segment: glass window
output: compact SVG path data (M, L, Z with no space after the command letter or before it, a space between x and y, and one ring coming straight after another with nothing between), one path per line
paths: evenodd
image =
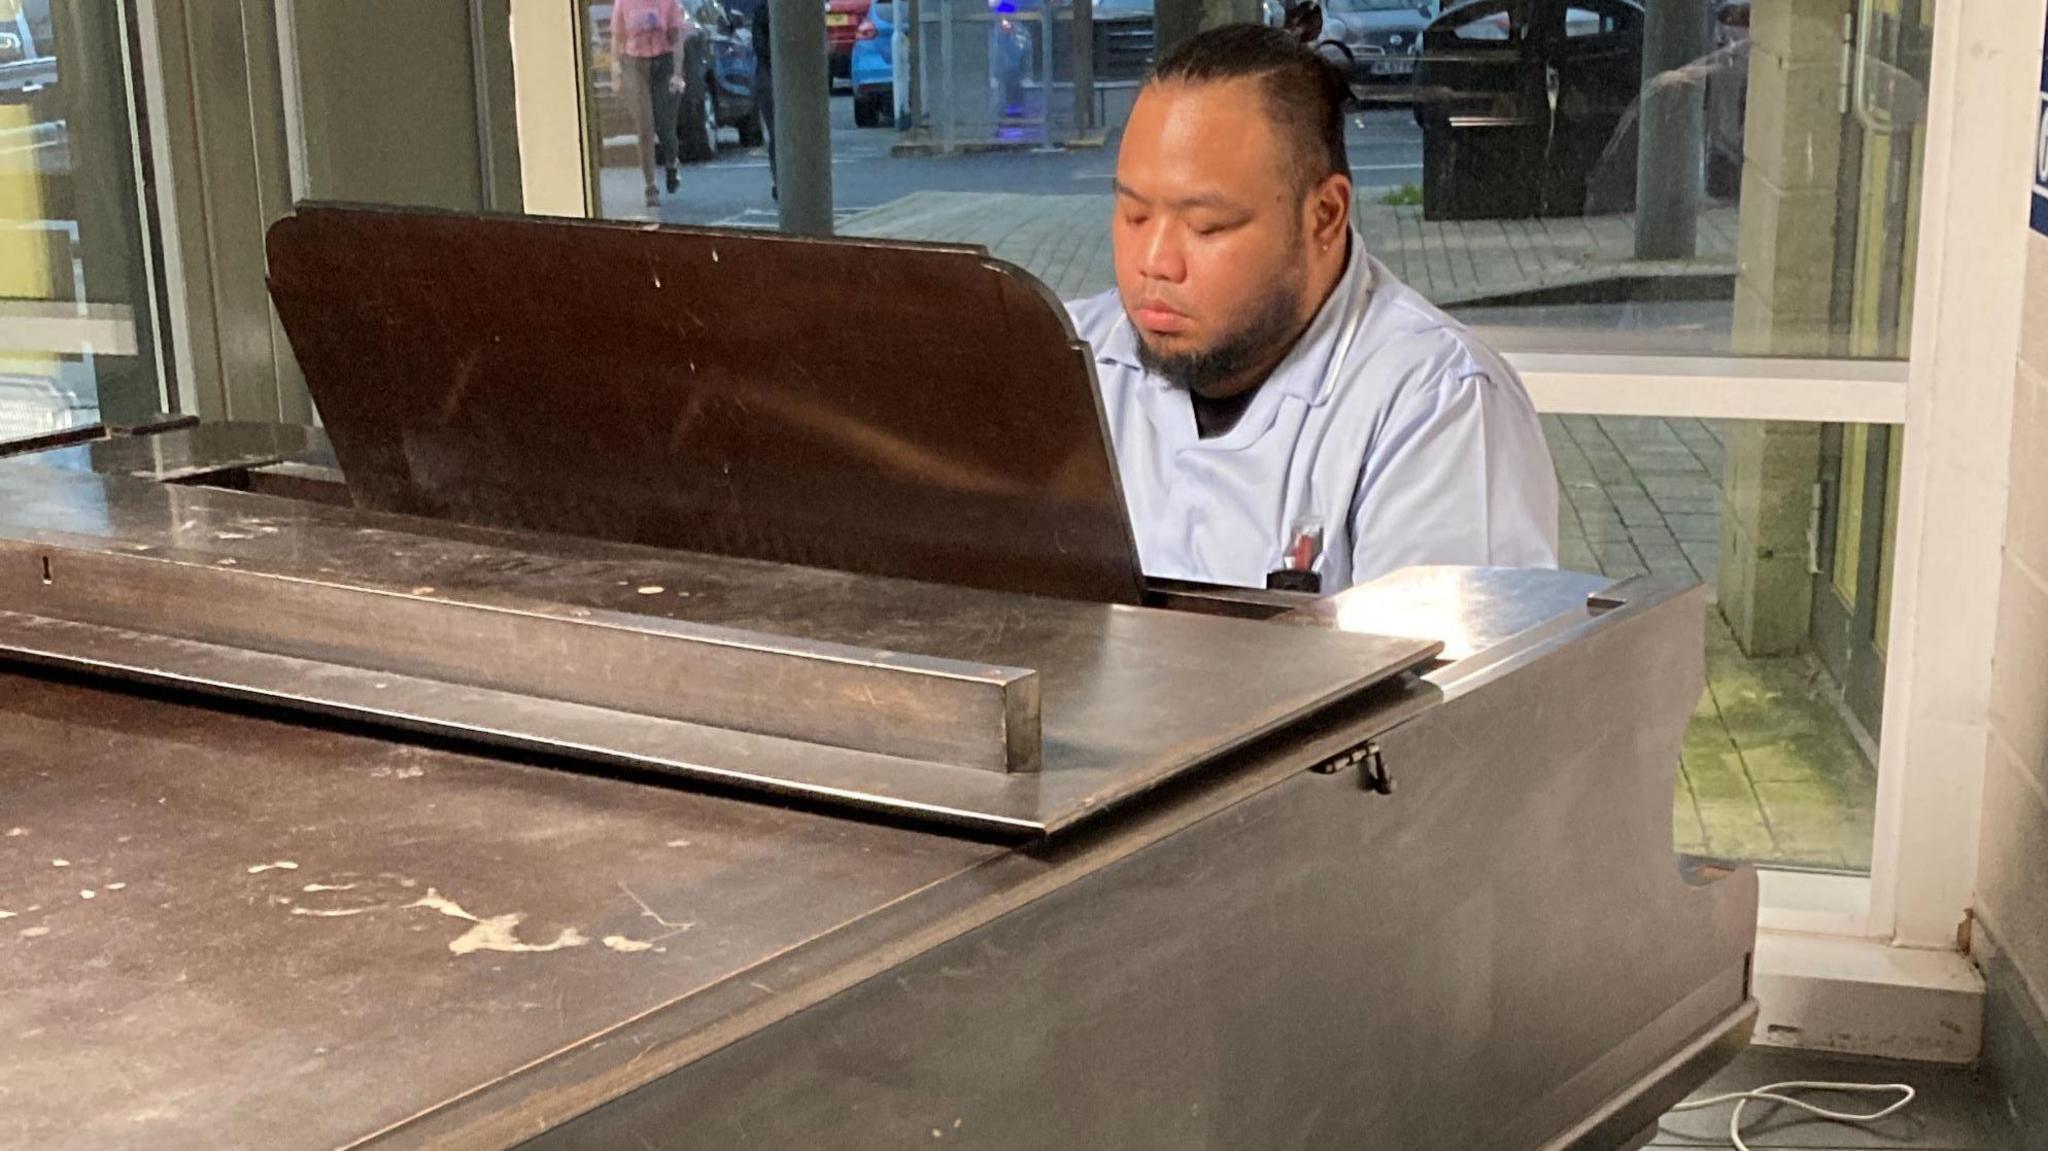
M1688 852L1801 868L1866 873L1871 857L1883 675L1882 612L1858 608L1888 598L1868 588L1891 564L1879 541L1876 514L1844 514L1844 503L1883 510L1886 539L1897 507L1896 429L1694 419L1548 416L1545 425L1559 474L1563 566L1619 578L1645 574L1708 584L1707 686L1685 737L1675 800L1675 844ZM1816 523L1827 525L1836 550L1887 558L1859 565L1860 586L1844 596L1831 569L1812 561L1808 541ZM1836 483L1850 456L1831 445L1861 443L1859 490Z
M1617 18L1609 14L1583 8L1567 8L1565 27L1567 37L1582 37L1614 32L1619 26Z
M1349 69L1355 101L1345 125L1363 245L1406 281L1509 350L1890 358L1909 346L1931 2L1923 0L1667 0L1497 0L1440 8L1337 0L1327 7L1324 54ZM1896 428L1727 420L1550 416L1546 422L1562 486L1564 562L1619 578L1644 572L1709 584L1708 686L1686 740L1675 811L1676 843L1692 851L1783 866L1862 873L1870 864L1902 436ZM1086 102L1102 132L1076 126L1072 71L1056 50L1046 71L1033 22L1020 34L982 0L872 0L832 75L830 148L837 228L842 234L981 244L1071 300L1114 288L1109 229L1118 137L1138 84L1114 66L1117 33L1142 26L1144 60L1169 0L1096 7L1096 86ZM649 213L671 221L775 227L767 153L727 130L714 160L684 166L680 190ZM1698 18L1693 50L1681 59L1645 62L1645 20ZM638 214L636 172L607 168L608 210ZM997 113L1019 108L1037 118L1027 134ZM1857 56L1843 69L1844 7ZM1073 45L1055 4L1054 49Z
M0 439L38 434L113 416L135 418L162 406L149 266L136 189L137 167L121 20L112 0L53 6L49 0L0 0Z
M1323 54L1348 73L1355 99L1346 126L1358 227L1368 249L1405 280L1509 350L1900 359L1908 347L1933 0L1490 0L1462 5L1335 0L1326 7ZM847 234L983 244L1071 296L1109 287L1109 193L1121 131L1165 19L1192 0L1100 0L1093 7L1094 86L1074 92L1072 4L1044 5L1033 0L916 0L871 0L822 2L831 73L829 140L788 144L830 152L836 225ZM609 88L606 4L591 6L604 215L774 228L779 220L765 120L751 83L759 44L710 45L678 112L682 161L675 188L645 202L632 116ZM1698 22L1670 60L1648 57L1647 19ZM1244 0L1243 15L1280 24L1285 6ZM743 31L756 0L733 3ZM1845 2L1853 66L1843 67ZM1475 36L1495 49L1470 56Z
M1509 13L1497 12L1456 24L1451 28L1458 39L1485 41L1506 41L1510 38L1511 24Z

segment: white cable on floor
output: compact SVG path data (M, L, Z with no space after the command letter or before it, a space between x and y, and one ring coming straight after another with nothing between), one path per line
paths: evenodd
M1802 1081L1790 1081L1771 1084L1746 1092L1736 1092L1684 1103L1672 1108L1673 1112L1686 1112L1734 1103L1734 1109L1730 1117L1729 1136L1736 1151L1753 1151L1741 1137L1742 1116L1745 1107L1751 1102L1776 1102L1824 1119L1855 1124L1867 1124L1886 1118L1900 1111L1914 1100L1916 1093L1912 1086L1904 1084L1860 1084ZM1867 1114L1837 1112L1795 1099L1784 1093L1791 1091L1825 1091L1847 1093L1897 1093L1902 1097L1882 1110Z

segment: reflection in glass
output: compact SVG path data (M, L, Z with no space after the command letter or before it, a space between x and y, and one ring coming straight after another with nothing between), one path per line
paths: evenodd
M130 419L160 408L161 395L149 302L152 297L135 177L137 167L121 16L111 0L55 5L48 0L0 0L0 439L38 434L94 421L103 412Z
M1747 421L1551 416L1545 426L1559 473L1562 561L1565 567L1619 579L1642 574L1709 585L1706 655L1708 685L1685 737L1674 815L1677 846L1696 853L1820 870L1862 872L1869 870L1885 663L1883 623L1897 507L1897 429Z
M1351 79L1347 142L1357 194L1355 219L1368 248L1402 278L1510 350L1899 358L1908 344L1933 0L1478 0L1462 4L1329 0L1318 50ZM1066 299L1099 293L1113 282L1107 226L1119 134L1163 24L1186 0L1098 0L1093 6L1092 131L1076 126L1071 0L829 0L827 33L834 52L830 143L837 228L843 234L981 244L1030 270ZM647 210L633 171L630 128L607 89L602 4L591 7L605 214L735 226L776 226L768 154L724 69L714 96L715 132L700 105L683 115L716 145L683 164L680 189ZM1660 21L1696 21L1684 59L1651 59L1648 32ZM1279 0L1240 9L1274 25L1285 19ZM725 8L744 28L758 0L731 0ZM726 19L690 8L694 25L717 29ZM1842 64L1845 14L1853 67ZM1050 12L1051 53L1040 43Z

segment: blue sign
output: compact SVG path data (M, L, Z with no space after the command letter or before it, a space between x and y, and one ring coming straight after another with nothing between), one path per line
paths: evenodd
M2048 61L2044 61L2043 89L2037 103L2037 128L2031 216L2031 227L2038 233L2048 236Z
M2037 101L2037 127L2031 215L2031 227L2038 233L2048 236L2048 31L2044 31L2044 44L2039 97Z

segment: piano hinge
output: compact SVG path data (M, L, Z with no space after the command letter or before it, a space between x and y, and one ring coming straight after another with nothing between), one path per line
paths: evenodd
M1354 766L1360 768L1362 785L1366 789L1382 795L1392 793L1393 784L1380 749L1376 742L1370 740L1315 764L1309 769L1316 774L1336 774Z

